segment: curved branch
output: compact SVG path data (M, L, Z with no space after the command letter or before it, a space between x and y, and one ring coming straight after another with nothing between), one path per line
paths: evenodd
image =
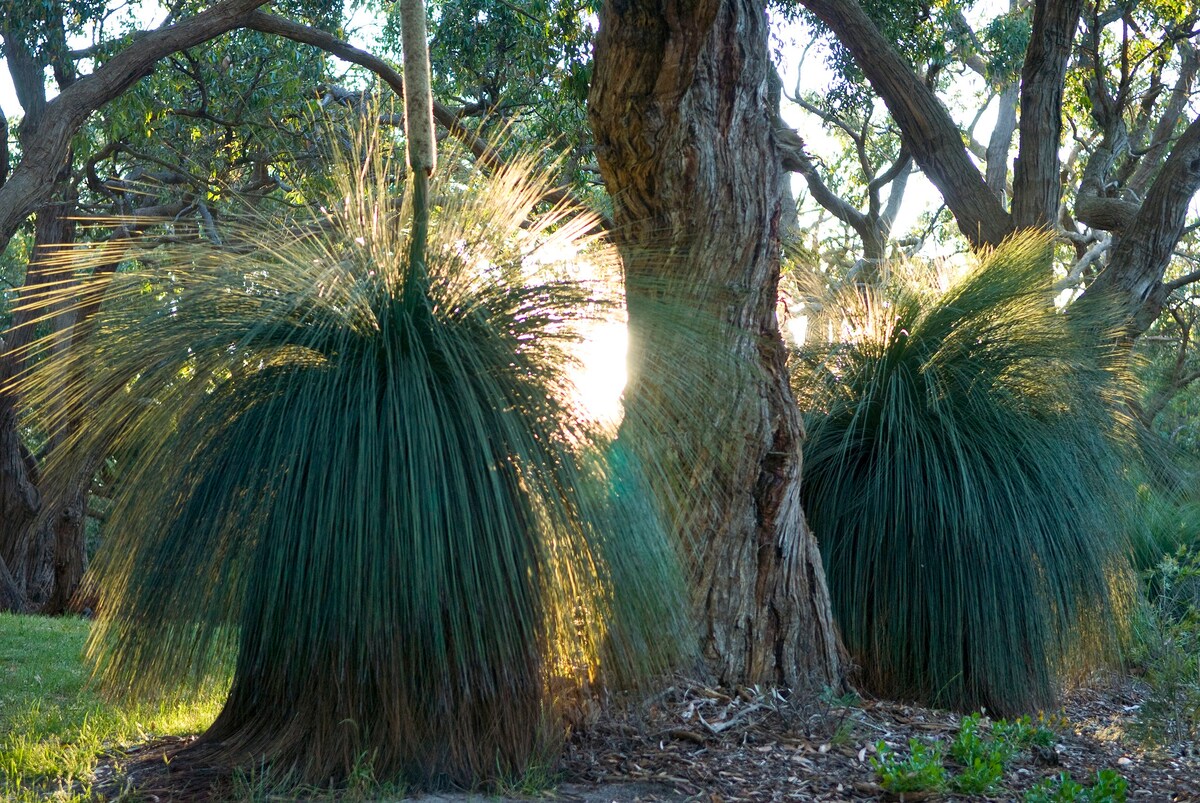
M1005 86L998 95L998 106L996 120L985 153L985 176L986 184L999 200L1004 198L1008 184L1008 159L1012 144L1013 136L1017 128L1017 108L1020 91L1019 82L1013 81Z
M0 250L6 245L21 224L36 207L50 197L53 191L53 179L66 160L71 139L91 113L125 92L139 80L151 72L158 61L171 53L200 44L243 25L246 15L268 0L225 0L175 25L155 30L135 39L131 44L91 74L73 83L46 105L36 125L26 135L27 142L20 163L0 189Z
M859 231L866 223L865 215L831 190L825 183L809 156L805 153L803 139L792 129L784 127L776 130L776 143L781 159L781 165L785 170L797 173L803 177L815 201L843 222Z
M1185 107L1191 96L1194 83L1200 68L1200 52L1186 40L1179 43L1181 62L1177 81L1151 136L1150 141L1127 184L1133 191L1142 192L1149 183L1150 178L1166 156L1169 144Z
M1200 117L1190 123L1163 166L1135 217L1113 252L1108 268L1100 274L1083 296L1107 296L1116 300L1128 317L1129 334L1136 336L1144 333L1157 317L1169 293L1162 277L1184 230L1187 210L1192 198L1200 187Z
M802 0L803 5L828 26L851 53L901 129L902 137L922 171L938 189L972 247L997 246L1014 230L1012 218L987 187L982 176L968 156L959 129L930 88L926 86L854 0Z

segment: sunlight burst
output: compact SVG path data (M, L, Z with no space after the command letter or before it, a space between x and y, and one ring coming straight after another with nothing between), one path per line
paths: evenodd
M626 324L622 321L600 321L591 326L585 338L577 347L578 367L570 373L575 386L577 397L589 417L607 427L616 428L622 420L623 410L621 398L627 379L626 359L628 340Z

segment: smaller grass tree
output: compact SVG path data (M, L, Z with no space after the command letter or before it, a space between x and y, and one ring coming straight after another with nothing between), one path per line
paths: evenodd
M1050 705L1067 662L1082 644L1101 645L1119 618L1130 567L1119 521L1128 493L1123 390L1128 387L1120 347L1106 345L1107 326L1055 310L1049 276L1050 243L1032 234L1003 245L942 292L923 282L894 279L882 289L853 290L836 297L808 331L837 333L827 342L812 343L795 354L794 382L807 418L805 508L821 544L836 618L866 686L877 692L967 710L983 707L1002 716Z
M689 609L670 532L645 489L647 472L632 425L614 442L582 413L570 381L574 347L591 321L618 312L606 291L568 278L576 261L614 259L592 232L596 218L576 209L542 204L548 181L530 157L484 177L452 153L428 184L427 234L389 142L377 131L363 135L334 169L336 189L310 219L250 220L226 229L221 246L176 231L175 245L139 254L136 268L26 302L42 309L100 308L79 347L64 351L45 341L19 389L49 431L71 416L86 422L57 448L47 468L47 488L69 487L71 472L111 455L123 473L90 583L103 600L88 651L107 687L144 695L231 672L229 696L216 722L177 763L262 768L304 783L329 783L369 764L376 775L431 787L518 776L553 743L563 690L603 678L625 682L665 669L680 654ZM120 243L60 253L59 269L74 276L128 254Z

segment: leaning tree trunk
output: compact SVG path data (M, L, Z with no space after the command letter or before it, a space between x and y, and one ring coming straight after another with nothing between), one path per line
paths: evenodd
M763 4L754 0L609 0L601 10L590 111L601 171L613 200L616 238L626 260L631 343L625 426L638 419L672 423L662 439L687 449L678 460L699 475L691 480L711 496L684 523L693 538L704 656L715 674L725 683L777 683L795 687L839 685L843 673L819 551L800 508L801 422L788 382L784 350L775 315L780 254L781 184L768 99L767 27ZM702 373L690 387L651 392L661 372L682 361ZM722 321L722 343L697 349L695 321L706 316ZM656 323L663 295L684 296L688 312L668 327Z

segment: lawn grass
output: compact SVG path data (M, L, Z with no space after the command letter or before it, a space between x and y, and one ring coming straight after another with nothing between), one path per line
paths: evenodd
M66 802L92 800L91 777L101 754L166 735L179 735L202 732L214 719L224 698L224 688L187 702L168 701L152 704L122 705L105 700L90 687L82 652L90 624L85 620L0 614L0 799L20 803L49 800Z

